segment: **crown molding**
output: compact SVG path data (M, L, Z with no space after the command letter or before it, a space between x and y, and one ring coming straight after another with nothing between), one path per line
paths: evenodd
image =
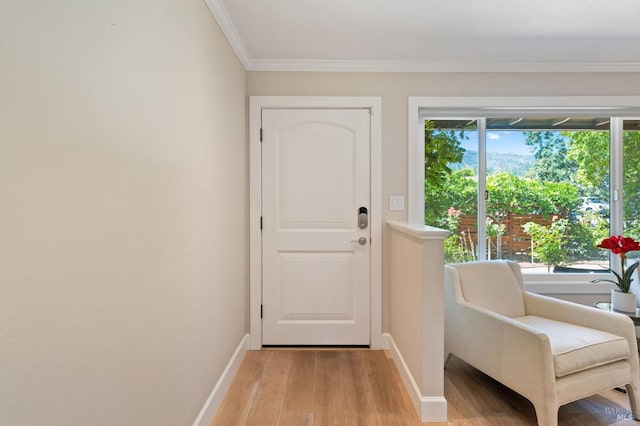
M245 70L248 70L251 60L245 45L235 25L222 1L223 0L204 0L211 12L220 27Z
M374 60L297 60L275 59L257 59L251 58L244 42L224 5L223 0L204 0L246 71L286 71L331 72L435 72L459 73L484 72L488 73L503 72L519 73L538 72L640 72L640 62L444 62L422 61Z
M250 59L246 71L304 71L327 72L439 72L457 73L478 72L492 73L499 72L525 73L530 72L640 72L640 62L611 63L597 62L497 62L441 62L419 61L377 61L355 60L272 60Z

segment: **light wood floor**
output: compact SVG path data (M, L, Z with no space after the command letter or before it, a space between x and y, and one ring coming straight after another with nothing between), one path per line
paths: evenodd
M410 401L391 358L386 351L358 350L287 350L275 349L248 352L213 422L213 426L267 425L282 426L346 426L351 425L374 426L412 426L421 424ZM448 425L478 425L487 426L536 425L535 412L529 401L452 356L445 370L445 396L448 402ZM563 406L559 413L559 426L639 425L628 418L627 396L614 390Z

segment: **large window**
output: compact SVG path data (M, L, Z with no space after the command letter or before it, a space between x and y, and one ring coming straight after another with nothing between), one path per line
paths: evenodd
M617 127L622 129L622 159L621 163L623 169L621 174L622 180L623 195L622 200L622 213L624 234L640 241L640 119L617 119L613 122L620 125ZM628 254L630 258L636 258L640 257L640 252L632 252Z
M523 115L486 117L450 117L424 116L425 173L424 178L424 220L426 224L450 230L452 235L445 241L445 255L447 263L498 258L515 260L522 266L524 274L581 273L605 272L609 265L608 253L596 247L597 243L610 234L623 234L640 239L640 120L612 118L604 115Z

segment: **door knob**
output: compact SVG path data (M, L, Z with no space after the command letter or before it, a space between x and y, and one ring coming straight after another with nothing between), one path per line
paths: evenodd
M361 245L366 245L367 243L367 238L365 237L361 237L357 240L352 240L351 243L356 243L356 242L360 244Z

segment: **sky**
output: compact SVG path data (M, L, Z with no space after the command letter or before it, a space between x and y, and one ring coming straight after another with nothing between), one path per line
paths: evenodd
M525 137L521 131L491 131L487 131L487 152L508 153L513 153L523 155L531 155L531 148L524 144ZM470 151L477 151L478 136L476 131L466 131L465 134L470 138L462 142L462 147Z

